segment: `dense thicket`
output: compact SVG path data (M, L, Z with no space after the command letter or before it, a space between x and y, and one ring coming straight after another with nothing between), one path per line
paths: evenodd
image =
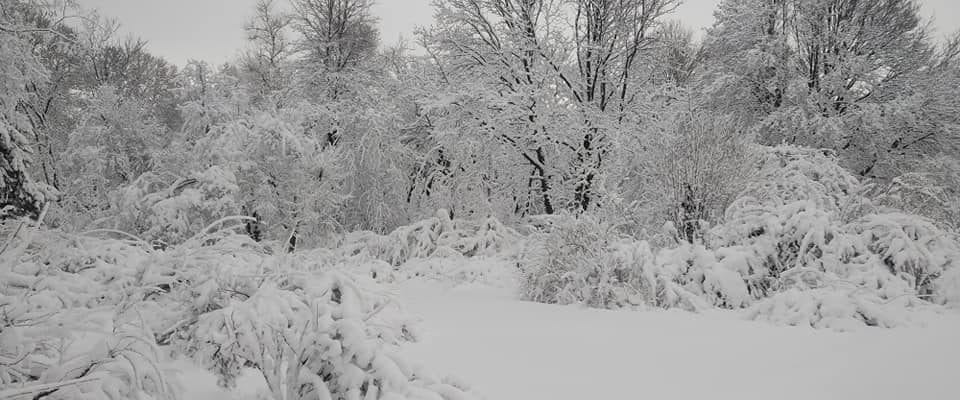
M437 0L435 23L418 31L416 46L380 44L371 1L305 0L284 4L261 0L245 28L250 45L236 61L215 67L196 61L178 69L151 53L141 40L115 38L116 23L69 7L24 0L5 0L3 9L4 77L4 203L13 215L35 215L49 203L48 223L70 229L116 228L171 243L219 216L242 214L259 220L249 227L254 238L302 243L361 228L384 232L446 208L459 217L496 217L511 224L531 215L571 212L626 216L631 233L651 232L670 220L689 242L699 239L742 188L761 145L791 144L833 151L847 170L888 193L888 203L952 226L956 218L949 205L956 202L954 147L957 143L958 41L936 42L913 0L854 2L835 0L730 0L720 3L716 21L699 43L671 17L678 0L583 1Z

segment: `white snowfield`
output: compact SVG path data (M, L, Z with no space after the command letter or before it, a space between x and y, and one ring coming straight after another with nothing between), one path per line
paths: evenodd
M796 400L951 400L960 399L960 313L953 311L929 316L924 327L887 329L866 327L853 332L840 333L824 329L776 326L769 323L743 320L737 312L719 311L697 314L679 310L613 311L517 301L515 291L502 285L470 284L455 286L446 282L418 278L388 287L408 312L422 317L419 342L405 345L403 350L409 361L427 366L432 371L457 378L486 400L590 400L595 399ZM188 400L266 399L260 394L263 380L250 372L240 379L233 394L215 387L213 376L192 365L180 363Z
M405 348L411 358L428 364L432 370L456 375L490 400L672 399L803 400L960 399L960 315L954 313L935 316L924 328L868 329L844 333L809 328L781 327L737 318L735 313L694 314L682 311L609 311L570 306L556 306L517 301L510 290L479 287L444 288L439 284L410 281L397 289L408 310L423 317L422 340Z

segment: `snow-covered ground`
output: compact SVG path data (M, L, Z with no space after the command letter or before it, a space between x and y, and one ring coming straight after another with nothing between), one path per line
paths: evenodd
M569 306L555 306L516 301L509 289L475 287L444 288L438 284L411 281L396 289L410 312L423 316L424 338L405 349L409 356L430 366L432 370L456 375L491 400L640 399L718 399L757 400L960 399L960 314L941 315L923 328L884 329L868 328L852 333L774 326L766 323L740 320L733 313L693 314L681 311L608 311Z
M422 363L437 373L449 374L470 385L474 391L491 400L646 399L828 400L960 399L960 313L939 314L922 328L868 329L844 333L806 328L784 327L739 319L734 312L695 314L682 311L609 311L570 306L547 305L518 301L512 288L479 284L455 285L438 281L417 279L389 287L408 312L422 317L420 341L402 349L412 362ZM228 394L215 387L213 376L181 363L189 392L185 400L254 399L259 378L240 378L238 391Z

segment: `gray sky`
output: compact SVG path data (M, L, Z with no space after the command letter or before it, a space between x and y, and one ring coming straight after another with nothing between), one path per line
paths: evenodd
M132 34L148 40L150 50L180 66L190 59L204 60L216 64L222 63L234 57L244 45L242 26L252 13L254 0L78 0L83 7L99 9L103 15L118 18L122 24L121 35ZM374 10L380 20L381 37L385 43L395 43L401 34L411 39L413 29L419 25L427 25L431 22L433 13L429 0L378 0ZM941 36L960 28L960 0L921 0L924 6L924 15L935 17L935 26ZM685 0L683 5L672 18L681 20L686 25L699 30L711 24L713 19L713 11L719 0Z

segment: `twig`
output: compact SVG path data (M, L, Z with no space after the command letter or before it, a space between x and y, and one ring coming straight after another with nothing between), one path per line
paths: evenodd
M363 322L367 322L371 319L378 314L388 306L394 302L392 299L387 299L389 300L382 302L379 306L366 316L364 317Z
M36 385L25 387L0 391L0 398L7 399L12 399L16 397L42 392L59 389L66 386L76 385L99 380L99 377L85 377L61 382Z
M21 221L18 225L17 229L9 236L2 249L0 249L0 254L2 254L6 251L9 246L15 239L25 224L25 221Z
M152 252L152 247L144 240L132 234L123 231L111 229L96 229L84 232L80 235L86 236L91 234L102 233L111 233L120 235L131 239L137 243L143 245L148 252Z
M222 228L210 234L210 230L219 225L222 226L225 222L233 221L256 222L255 218L244 216L231 216L222 218L212 223L184 242L184 243L195 242L202 242L203 239L211 235L215 235L227 230L238 229L244 225L240 225L232 226L226 229Z
M50 203L46 202L41 212L35 222L33 227L34 229L27 232L22 243L16 248L13 251L11 259L15 262L29 246L32 241L33 237L33 233L41 226L47 212L49 208Z

